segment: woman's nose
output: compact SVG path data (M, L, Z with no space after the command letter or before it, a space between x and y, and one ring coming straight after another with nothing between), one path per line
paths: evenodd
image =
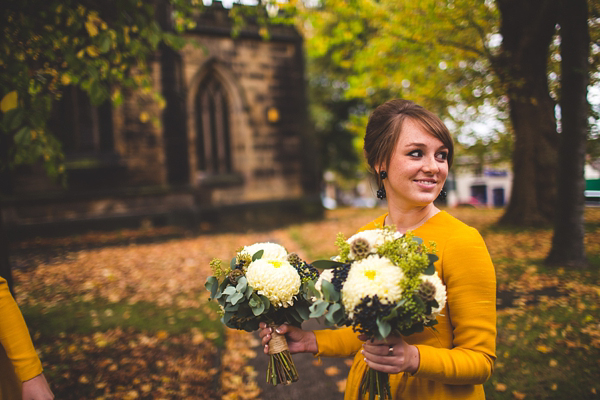
M439 171L439 167L435 159L435 157L424 157L424 163L423 168L424 170L432 173L436 173Z

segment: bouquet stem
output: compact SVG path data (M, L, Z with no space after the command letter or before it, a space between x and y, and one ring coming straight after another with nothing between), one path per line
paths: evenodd
M280 383L287 385L298 380L298 373L288 348L285 336L278 334L275 330L275 326L272 326L273 330L272 337L269 346L269 350L270 358L267 370L266 381L274 386Z
M369 392L369 400L373 400L377 399L382 400L386 400L391 398L391 391L389 381L389 374L371 369L372 368L368 368L362 378L360 388L362 398L364 398L365 394Z

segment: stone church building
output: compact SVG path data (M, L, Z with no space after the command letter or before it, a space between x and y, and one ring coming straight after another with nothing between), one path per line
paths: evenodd
M2 206L5 227L8 231L30 234L58 228L93 228L105 226L139 226L140 221L150 221L154 224L182 224L209 229L235 225L248 227L270 221L281 222L319 216L322 211L319 196L319 173L315 150L311 146L311 127L308 116L301 35L290 26L272 27L268 41L261 37L258 26L246 25L235 38L231 35L232 23L220 2L214 2L198 19L197 27L186 34L190 42L178 52L164 46L151 61L153 85L166 99L166 107L162 109L144 93L129 93L121 106L114 108L110 103L94 108L84 93L74 88L66 93L56 106L49 127L62 142L68 175L68 184L64 188L53 183L34 167L22 168L14 174L12 195L3 197ZM160 124L152 123L152 115L160 117Z

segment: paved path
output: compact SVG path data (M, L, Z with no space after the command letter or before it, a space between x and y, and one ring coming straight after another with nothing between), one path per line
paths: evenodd
M299 380L291 385L282 385L274 386L267 384L265 378L268 361L268 356L263 353L260 345L254 349L259 355L248 363L258 371L257 381L262 391L260 398L264 400L319 400L323 399L332 400L343 400L343 389L350 367L350 358L340 358L322 357L320 365L317 360L310 354L294 354L293 358L299 374ZM304 329L322 329L325 328L313 319L303 323Z

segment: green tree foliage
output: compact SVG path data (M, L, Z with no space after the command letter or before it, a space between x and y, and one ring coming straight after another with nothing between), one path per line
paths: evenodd
M109 99L117 106L122 102L124 91L136 88L160 103L165 101L152 90L147 60L162 41L174 47L182 45L182 39L175 33L160 26L156 18L156 10L166 6L171 12L174 31L181 31L194 25L189 17L193 9L203 3L192 0L171 0L163 3L138 0L110 0L98 2L82 0L18 0L3 1L0 13L1 28L4 39L0 47L0 93L2 113L0 124L0 141L4 150L0 158L0 166L3 170L19 164L42 161L49 176L57 177L63 173L61 144L56 140L46 122L49 118L53 102L60 99L65 88L74 85L87 92L93 104L97 105ZM142 112L140 119L158 118Z
M455 122L457 129L478 113L479 107L495 107L501 110L506 110L507 100L501 96L502 89L491 69L491 58L498 52L499 41L494 41L498 23L498 13L492 2L473 2L464 0L444 1L435 0L415 1L324 0L319 8L306 8L300 13L305 31L313 116L317 123L317 130L324 143L335 143L353 134L355 154L347 157L347 164L357 168L361 153L361 140L369 113L372 108L393 97L408 98ZM344 118L341 123L325 123L340 117Z

